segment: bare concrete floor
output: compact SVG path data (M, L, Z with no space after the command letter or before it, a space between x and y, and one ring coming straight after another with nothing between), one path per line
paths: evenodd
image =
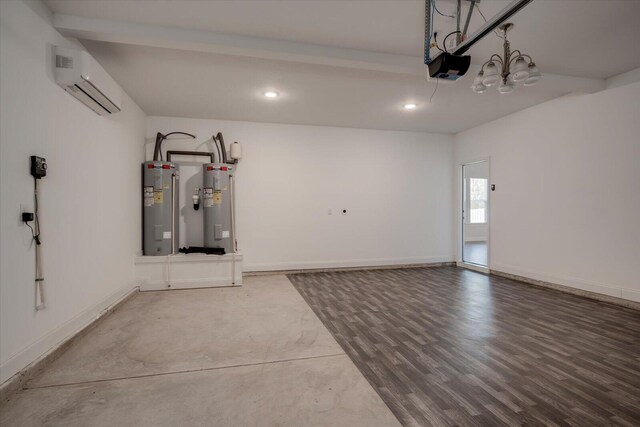
M129 426L270 426L301 425L388 426L400 424L285 276L258 276L245 278L243 288L206 289L140 293L117 310L26 385L24 389L0 406L0 426Z

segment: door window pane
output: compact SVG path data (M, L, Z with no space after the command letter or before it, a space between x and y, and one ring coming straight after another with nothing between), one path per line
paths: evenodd
M487 213L486 215L487 208L488 186L488 179L478 178L470 178L470 223L487 223Z

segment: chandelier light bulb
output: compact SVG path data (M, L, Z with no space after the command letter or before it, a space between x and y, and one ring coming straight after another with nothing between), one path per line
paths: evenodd
M521 82L527 80L529 76L530 72L527 63L523 57L519 57L515 62L511 72L511 77L514 82Z
M525 80L524 85L526 86L530 86L534 85L538 83L542 77L542 75L535 64L532 62L528 67L529 71L529 75L527 79Z
M495 63L492 61L487 64L487 65L484 71L484 77L481 83L486 86L492 86L500 81L500 76L498 68Z
M481 83L479 83L472 86L472 90L476 93L482 93L486 91L487 87Z
M507 32L512 30L514 26L513 23L506 22L498 26L502 33L503 43L503 54L492 54L487 62L485 62L480 71L474 80L471 89L477 93L482 93L490 86L497 85L499 93L504 94L513 92L517 83L524 83L524 86L531 86L537 84L542 77L542 75L529 55L523 53L519 50L512 50L509 42L507 39Z
M484 76L484 74L482 70L481 70L475 78L473 83L471 87L472 90L477 93L482 93L487 90L486 89L487 87L483 84L482 83Z
M473 85L474 86L478 84L482 83L482 81L484 77L484 72L481 70L477 75L474 80Z
M515 86L513 82L507 78L506 82L504 79L498 88L498 92L502 94L512 93L515 87Z

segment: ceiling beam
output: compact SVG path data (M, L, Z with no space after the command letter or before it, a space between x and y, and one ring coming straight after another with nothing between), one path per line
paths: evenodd
M53 25L62 35L81 39L187 50L296 62L416 75L425 76L426 69L420 57L383 53L286 41L179 28L126 22L53 13Z
M391 54L294 42L171 27L135 23L54 13L52 21L55 28L64 36L88 40L222 54L329 66L421 76L426 78L429 73L420 56L412 56ZM567 89L567 93L574 92L592 93L605 89L605 80L599 79L583 78L549 74L543 71L545 81L560 81ZM474 76L474 69L479 67L472 67L468 73L471 80Z

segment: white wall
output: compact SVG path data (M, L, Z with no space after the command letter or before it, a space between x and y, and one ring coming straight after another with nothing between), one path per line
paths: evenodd
M88 322L107 306L134 287L133 263L135 254L140 248L140 163L143 159L145 115L127 96L123 97L123 111L112 117L100 117L58 87L52 79L51 48L53 44L73 46L78 42L64 39L48 23L48 11L40 2L27 4L21 1L0 1L0 213L1 242L0 247L0 383L4 381ZM30 231L20 220L21 207L33 211L33 179L29 173L29 155L46 157L49 167L48 174L41 182L40 202L43 250L44 283L47 308L37 313L34 308L34 250Z
M640 283L638 279L640 256L640 82L588 95L568 96L545 103L458 134L456 138L456 164L487 157L491 158L491 183L496 184L496 191L491 192L491 214L490 235L491 253L490 268L614 296L640 301Z
M237 171L237 215L239 248L244 254L244 271L453 261L452 193L453 137L448 135L225 121L156 117L149 117L147 130L148 156L157 132L184 131L196 134L200 143L221 130L227 143L242 142L244 154ZM165 141L164 149L206 150L206 146L189 140ZM192 195L194 186L201 184L199 178L191 179L189 169L183 168L181 175L182 186L188 181L187 197ZM197 245L201 229L192 230L188 244ZM343 208L348 210L346 217L339 213Z

